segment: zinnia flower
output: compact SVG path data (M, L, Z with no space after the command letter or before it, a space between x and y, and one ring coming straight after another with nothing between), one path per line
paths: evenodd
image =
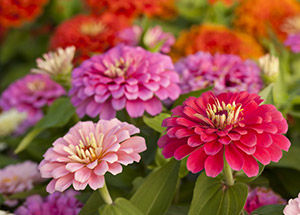
M235 5L233 4L239 1L242 1L240 0L209 0L210 5L211 4L214 4L218 2L222 2L223 4L227 6L230 6Z
M200 98L191 97L184 102L183 105L175 107L172 111L173 115L163 121L163 126L167 127L167 133L159 139L158 144L163 149L162 153L167 158L174 157L179 161L188 155L187 166L188 170L195 173L205 169L206 175L212 177L216 177L223 169L224 163L224 159L232 169L238 171L242 169L248 177L256 176L259 171L258 161L265 165L269 164L272 161L277 162L282 156L282 150L288 151L290 144L289 140L282 134L287 132L288 126L286 121L281 114L273 105L267 104L259 105L263 101L258 95L245 92L233 93L229 92L220 94L217 96L211 92L207 92L202 94Z
M1 0L0 3L0 25L1 25L5 27L17 27L25 23L26 22L31 21L37 17L41 12L43 7L48 1L49 0Z
M278 37L282 40L284 40L286 36L286 33L282 31L282 26L284 22L287 18L292 17L300 13L300 4L295 0L242 0L235 11L236 18L235 21L235 26L241 30L257 37L268 37L268 30L271 26L271 28Z
M17 111L16 109L10 109L10 110L0 113L0 137L7 136L13 133L14 133L21 123L25 120L27 116L26 113Z
M179 79L171 60L168 56L157 53L151 53L139 47L131 47L120 45L103 54L94 56L88 60L84 61L81 66L73 70L72 77L72 87L70 91L71 100L73 104L77 109L77 112L81 118L86 114L91 117L95 117L100 114L100 119L110 119L114 117L117 111L126 107L128 114L132 117L137 117L142 116L145 110L152 115L156 115L162 111L162 106L161 101L168 98L174 100L180 95L180 89L177 84Z
M264 78L266 82L275 82L279 74L279 59L275 56L268 54L264 56L260 58L259 57L258 64L262 71L263 75Z
M249 214L256 209L266 205L277 204L285 204L286 202L282 197L275 193L270 189L269 189L262 187L257 187L257 188L250 190L250 192L248 194L247 200L244 208Z
M223 54L218 54L212 55L209 53L199 52L182 59L175 64L175 70L180 74L180 86L183 93L187 93L193 91L205 88L214 84L214 92L218 94L219 93L229 91L233 92L238 91L247 91L251 93L258 93L263 85L260 76L260 70L254 61L249 60L243 61L239 56Z
M0 210L0 215L14 215L14 214L4 211Z
M16 193L25 191L30 190L33 188L34 183L39 182L41 181L41 177L38 168L37 164L34 163L30 161L26 161L26 162L18 164L10 165L0 170L0 193L4 195L10 195Z
M60 24L57 28L54 34L51 39L50 46L52 49L56 49L60 47L65 48L69 46L75 46L78 54L79 60L86 59L94 53L99 52L101 53L114 46L118 43L117 33L128 26L129 24L128 20L117 17L112 14L105 14L101 16L82 15L78 15Z
M145 140L141 137L132 135L139 133L139 129L132 125L115 119L109 120L100 120L97 124L90 121L77 123L65 136L56 140L53 145L44 155L44 159L40 165L40 170L43 178L53 178L47 187L47 191L52 193L56 190L62 192L68 188L72 183L75 190L83 190L88 185L94 190L104 186L104 176L107 171L115 175L122 172L122 168L121 164L126 165L130 164L134 162L139 162L141 158L139 154L146 150Z
M47 74L53 77L69 75L71 72L73 68L72 60L73 60L75 53L75 48L74 46L70 46L65 49L61 48L59 48L54 52L49 52L43 55L44 59L40 58L36 59L38 69L32 69L31 72L34 73L43 74Z
M287 205L284 209L283 211L284 215L296 215L300 214L300 192L298 195L298 198L292 199L289 200Z
M200 26L194 26L188 31L183 31L180 35L172 49L171 54L172 58L176 61L180 58L201 51L209 52L212 54L218 53L225 54L231 54L238 55L244 59L257 58L263 55L263 50L261 46L255 41L255 39L248 35L243 33L231 30L223 26L205 24Z
M174 44L175 40L175 38L171 33L167 33L163 31L163 30L160 26L156 26L152 28L150 28L145 32L143 40L143 44L150 50L157 49L157 45L161 49L157 50L163 53L167 53L170 52L170 47ZM119 33L119 37L122 43L126 45L133 46L138 46L142 36L143 30L141 27L135 25L129 28L125 29Z
M299 53L300 51L300 31L299 33L288 35L288 37L286 41L283 43L287 46L291 48L292 52L297 53Z
M6 110L10 110L12 107L21 112L26 112L27 116L26 120L20 125L20 129L18 133L21 133L29 127L34 125L38 121L42 118L43 115L42 108L47 105L51 105L54 100L65 94L65 90L58 84L50 79L50 77L46 75L34 74L30 74L18 80L10 85L3 93L0 99L0 107Z
M34 195L27 198L24 204L18 208L15 212L16 215L56 215L54 214L61 215L75 215L79 214L80 210L83 206L75 197L77 193L71 190L69 190L64 193L60 193L56 192L44 198L38 195Z

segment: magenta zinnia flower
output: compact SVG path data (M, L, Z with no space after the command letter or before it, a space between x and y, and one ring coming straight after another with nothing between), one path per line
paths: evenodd
M121 122L115 118L111 120L100 120L97 124L90 121L77 123L65 136L56 140L51 148L45 153L44 158L40 165L40 170L43 178L53 178L47 187L47 191L51 193L56 190L61 192L65 190L72 184L75 190L83 190L88 185L95 190L104 186L104 176L107 171L115 175L121 172L122 168L121 164L126 165L140 161L140 157L139 153L145 151L146 147L144 138L137 136L130 136L139 133L139 129L132 125L125 122Z
M205 88L214 84L214 93L228 92L247 91L250 93L258 93L262 87L262 81L260 77L260 70L254 61L248 60L244 61L239 56L226 54L218 54L212 55L209 53L203 52L199 52L195 54L187 56L175 64L175 69L180 76L180 86L183 93L187 93L193 91Z
M284 209L283 211L284 215L296 215L300 214L300 192L298 195L298 198L292 199L289 200L287 205Z
M49 76L45 75L30 74L18 80L10 85L3 93L0 99L0 107L7 110L14 108L21 112L26 112L27 116L26 120L20 126L18 133L22 133L29 127L34 125L38 121L42 118L43 114L42 109L44 106L49 105L56 99L61 96L65 94L65 90L61 86L55 82L51 80Z
M162 108L161 100L169 98L173 100L179 96L180 90L177 84L179 80L178 76L175 71L171 60L168 56L157 53L151 53L139 47L129 47L120 45L103 54L95 56L83 62L80 67L76 68L72 74L72 88L70 92L71 100L77 108L77 112L81 118L86 114L92 117L96 117L99 113L101 119L110 119L115 117L116 111L123 109L125 106L128 113L131 117L137 117L142 116L145 110L151 115L155 115L161 112Z
M259 208L266 205L277 204L285 204L286 202L282 197L275 193L270 189L269 189L262 187L258 187L249 191L246 203L244 209L249 213L250 213L258 208Z
M4 195L8 195L29 190L33 188L34 184L41 181L41 177L39 172L38 169L38 165L30 161L26 161L26 162L18 164L10 165L0 170L0 193Z
M200 98L191 97L184 102L183 105L175 107L172 111L173 115L163 121L163 126L167 127L167 134L160 138L158 144L163 149L162 153L166 158L175 157L178 161L189 155L187 162L187 167L191 172L196 173L204 169L208 176L215 177L223 170L224 160L229 164L232 169L238 171L242 169L248 177L256 176L259 171L257 160L266 166L272 161L278 162L282 155L282 150L288 151L290 144L289 140L282 134L287 132L288 126L286 121L281 114L273 105L267 104L259 105L263 101L258 95L245 92L233 93L223 93L217 96L210 92L205 92Z
M69 190L64 193L58 193L58 192L51 194L45 198L40 197L42 196L36 195L28 197L23 205L18 208L15 212L16 215L77 215L80 211L83 205L75 198L76 192L72 190Z
M160 26L157 26L150 28L145 32L142 43L149 49L156 49L158 45L159 48L160 47L159 51L163 53L167 53L171 51L171 47L175 42L175 38L171 33L165 32L163 30ZM134 46L138 46L139 42L141 42L141 39L143 31L142 27L138 26L135 25L122 31L119 33L119 37L122 43L126 45Z
M290 47L293 52L295 53L299 53L300 51L300 33L296 33L294 34L290 34L286 40L284 44L289 47Z

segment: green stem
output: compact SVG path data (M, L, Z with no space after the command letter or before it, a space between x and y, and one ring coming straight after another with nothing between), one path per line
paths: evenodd
M232 172L231 168L227 162L225 160L224 165L224 170L223 168L225 180L226 185L231 186L235 185L234 184L234 181Z
M105 183L103 187L99 189L99 192L101 196L106 204L112 204L113 202L112 198L111 197L107 188L106 183Z

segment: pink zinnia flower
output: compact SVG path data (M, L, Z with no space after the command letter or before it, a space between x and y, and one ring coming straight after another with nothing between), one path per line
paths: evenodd
M248 177L256 176L259 171L257 160L265 166L272 161L278 162L282 155L282 150L288 151L290 144L289 140L282 134L287 132L288 126L286 121L281 114L273 105L267 104L259 105L263 101L258 95L245 92L233 93L223 93L217 96L210 92L205 92L200 98L190 97L180 106L178 106L172 110L173 115L163 121L163 126L167 127L167 134L159 139L158 144L163 149L162 153L166 158L175 157L178 161L189 155L187 162L187 167L189 171L196 173L204 169L207 175L211 177L215 177L223 170L224 160L229 164L232 169L238 171L242 169Z
M298 195L298 198L292 199L289 200L287 205L284 209L283 211L284 215L299 215L300 213L300 192Z
M182 59L175 64L175 69L180 76L180 86L183 93L187 93L193 91L205 88L214 84L214 93L228 92L247 91L250 93L258 93L262 87L262 81L260 77L260 70L254 61L248 60L245 61L238 56L226 54L218 54L212 55L209 53L204 52L200 52L188 56Z
M41 177L38 168L37 164L34 163L29 161L26 161L26 162L18 164L10 165L0 170L0 193L4 195L9 195L20 192L26 191L32 189L34 185L34 183L39 182L41 181Z
M286 40L284 44L289 47L290 47L293 52L295 53L299 53L300 51L300 33L296 33L294 34L290 34Z
M28 197L23 205L18 208L15 212L16 215L77 215L82 207L83 206L75 197L77 193L73 190L69 190L64 193L58 193L58 192L51 194L45 198L40 197L42 196L36 195Z
M0 107L4 109L4 110L8 110L12 108L16 109L21 112L26 112L27 116L26 120L21 124L18 133L23 133L28 127L32 126L41 119L43 115L42 108L47 105L51 105L52 102L59 97L65 94L65 90L58 84L50 79L50 77L46 75L30 74L18 80L10 85L3 93L0 99Z
M71 101L77 109L77 112L81 118L86 114L91 117L95 117L100 114L100 119L110 119L115 117L116 111L123 109L125 106L128 113L131 117L137 117L142 116L145 110L152 115L156 115L162 111L162 104L160 100L169 98L174 100L180 95L180 90L177 84L179 80L178 76L175 71L171 60L168 56L157 53L151 53L139 47L129 47L120 45L103 54L94 56L88 60L84 61L81 66L72 71L72 88L70 91Z
M144 35L143 42L146 47L150 49L154 49L158 46L160 46L159 52L166 53L170 52L171 47L175 42L175 38L171 33L165 32L163 30L160 26L157 26L150 28L146 31ZM140 42L143 31L142 27L138 26L135 25L122 31L119 33L119 37L124 44L127 45L134 46L138 46L139 42Z
M47 187L47 191L51 193L56 190L61 192L65 190L72 184L75 190L83 190L88 185L95 190L104 186L104 176L107 171L115 175L121 172L122 168L121 164L126 165L140 161L140 157L139 153L145 151L146 147L144 138L137 136L130 136L139 133L139 129L132 125L115 119L110 120L100 120L97 124L90 121L77 123L64 137L58 139L53 143L53 147L49 149L44 155L44 159L40 165L40 170L43 178L53 178Z
M249 213L250 213L258 208L259 208L266 205L277 204L285 204L286 202L282 197L275 193L270 189L269 189L262 187L258 187L249 191L246 203L244 209Z

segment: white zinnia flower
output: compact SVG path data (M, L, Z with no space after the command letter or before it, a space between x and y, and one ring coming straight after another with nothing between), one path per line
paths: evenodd
M267 80L268 81L272 82L276 80L279 73L279 59L275 56L268 54L260 58L259 58L258 62L259 66L260 67L262 71L264 76Z
M16 109L10 109L10 110L2 112L0 115L0 137L6 136L9 135L14 132L21 123L26 119L27 115L26 113L17 111Z
M0 215L14 215L14 214L4 211L0 210Z

